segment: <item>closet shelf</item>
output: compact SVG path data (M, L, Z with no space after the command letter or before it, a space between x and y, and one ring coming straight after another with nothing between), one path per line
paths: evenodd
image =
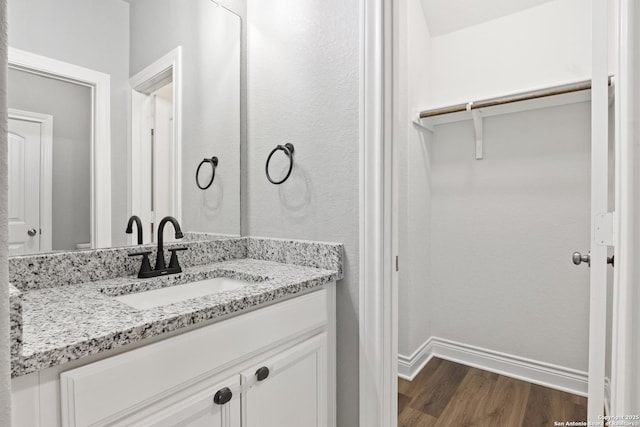
M429 124L434 125L471 119L470 110L481 110L483 116L490 116L560 105L582 102L590 100L591 79L577 82L535 90L511 94L492 98L425 110L417 113L416 120L428 119ZM610 89L613 85L613 77L609 76L609 83Z
M482 118L487 117L543 108L589 101L591 97L591 80L577 82L507 95L465 103L425 110L415 113L413 121L415 125L432 132L435 125L450 123L473 119L476 133L476 159L482 159L483 154L482 139ZM614 80L611 75L608 81L611 101L613 98L613 90Z

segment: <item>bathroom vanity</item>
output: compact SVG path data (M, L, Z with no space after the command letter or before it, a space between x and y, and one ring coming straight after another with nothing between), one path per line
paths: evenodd
M252 238L232 238L180 243L190 248L183 255L183 273L141 280L135 277L137 262L125 256L133 247L12 258L13 300L16 312L11 326L14 339L13 381L13 417L15 426L147 425L152 426L335 426L335 282L342 278L342 245ZM150 303L146 306L128 297L135 295Z

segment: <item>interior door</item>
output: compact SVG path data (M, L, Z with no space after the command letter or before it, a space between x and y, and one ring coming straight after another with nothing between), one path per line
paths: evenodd
M9 129L8 136L8 206L9 254L14 255L40 252L40 174L41 152L41 123L19 119L10 118L8 122Z
M132 180L134 200L133 214L138 215L145 226L143 237L144 244L156 242L157 234L157 224L166 216L176 216L174 183L176 179L174 163L175 148L173 110L173 84L170 83L149 94L134 92L134 113L139 115L140 129L132 130L139 133L132 148L135 163ZM164 242L170 242L175 240L173 227L166 227L164 235Z
M152 149L152 187L153 197L152 210L157 225L163 217L174 216L175 211L172 205L174 198L173 189L174 175L172 153L174 152L173 145L173 137L174 133L172 111L173 113L173 86L171 83L159 89L151 95L154 105ZM175 241L175 233L172 227L166 227L164 233L164 242L170 242Z

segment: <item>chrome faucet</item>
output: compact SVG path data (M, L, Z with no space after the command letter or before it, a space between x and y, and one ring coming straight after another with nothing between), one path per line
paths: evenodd
M143 243L143 232L141 219L138 216L134 215L129 218L126 230L125 232L128 234L132 234L133 232L133 224L135 221L137 228L137 244L140 245Z
M151 269L149 258L151 251L142 252L129 254L128 256L142 256L142 263L138 274L138 278L149 278L164 275L180 273L182 269L179 264L177 254L178 251L186 250L186 247L173 248L169 249L171 256L168 268L165 263L163 239L164 228L167 223L171 222L175 231L175 238L179 239L184 237L178 222L174 217L168 216L161 220L158 229L158 241L156 262L155 267Z

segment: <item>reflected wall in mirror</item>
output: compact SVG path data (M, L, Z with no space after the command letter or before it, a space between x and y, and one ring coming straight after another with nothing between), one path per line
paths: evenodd
M53 74L10 63L9 82L9 106L13 114L10 132L10 173L12 177L9 208L18 236L12 254L136 244L135 235L124 234L129 216L138 214L143 220L144 242L155 242L156 225L166 214L177 217L185 231L223 235L240 235L240 94L241 20L238 15L210 0L56 0L8 0L9 42L11 50L89 70L109 78L104 99L100 99L95 87ZM214 156L219 159L213 184L206 190L198 189L194 173L201 160ZM168 57L174 58L171 69L156 69ZM200 180L207 183L212 169L203 168ZM106 150L101 151L100 138L106 138ZM97 115L101 107L108 111L101 118ZM166 230L166 240L172 237L172 230Z

